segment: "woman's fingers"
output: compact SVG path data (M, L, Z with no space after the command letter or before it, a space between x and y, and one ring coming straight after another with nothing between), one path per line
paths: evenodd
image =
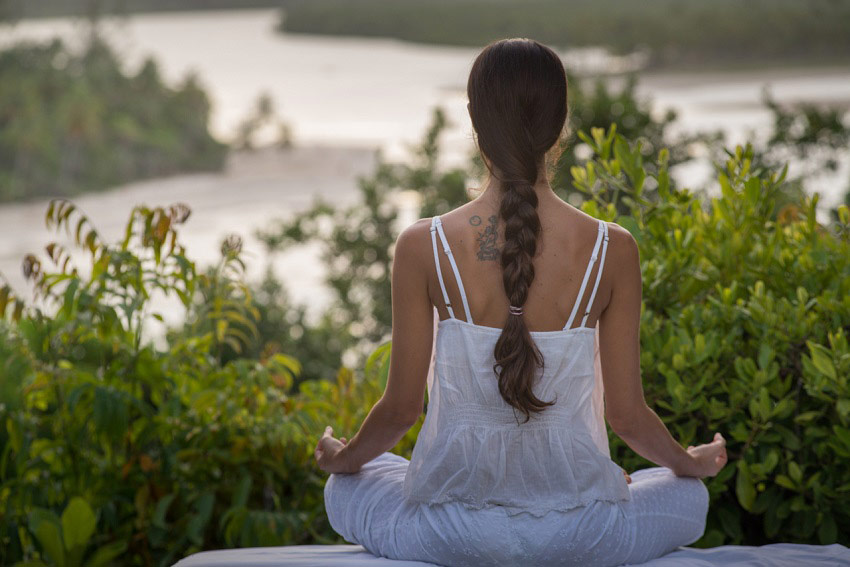
M321 438L320 438L314 451L314 455L317 461L320 459L323 454L323 443L326 438L330 438L332 435L332 428L329 424L325 429Z

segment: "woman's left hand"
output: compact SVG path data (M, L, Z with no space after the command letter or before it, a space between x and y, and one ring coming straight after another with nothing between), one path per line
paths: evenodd
M347 452L343 451L348 441L344 437L337 439L332 436L333 431L331 426L327 426L315 449L314 454L320 469L329 473L356 473L359 469L355 469L349 461Z
M627 484L630 484L631 482L631 478L630 476L625 469L621 467L626 480Z

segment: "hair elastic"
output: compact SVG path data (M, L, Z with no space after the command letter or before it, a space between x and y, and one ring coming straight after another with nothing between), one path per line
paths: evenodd
M518 316L523 315L523 311L522 307L519 307L511 305L509 307L509 314Z

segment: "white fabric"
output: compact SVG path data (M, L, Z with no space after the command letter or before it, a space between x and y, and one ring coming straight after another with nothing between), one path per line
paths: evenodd
M592 402L593 416L597 424L592 430L593 439L602 454L610 457L610 450L608 441L604 410L604 384L602 375L598 327L596 326L594 356L594 386L592 394ZM432 355L426 381L426 389L430 392L433 386L434 376L434 364L436 357L436 342L438 334L439 324L438 312L435 306L433 311L434 319Z
M437 274L439 283L443 296L445 305L450 317L454 317L454 313L448 295L442 274L442 272L438 270ZM432 220L430 230L432 245L435 263L439 264L438 250L436 240L436 223L437 217L433 217Z
M433 239L433 233L435 229L439 234L443 247L444 253L448 256L459 290L464 308L466 320L471 323L472 319L464 287L458 269L457 265L454 259L443 229L441 221L439 217L433 217L431 229L432 235L432 244L435 248L435 261L437 261L436 245ZM443 294L448 306L448 297L442 277L440 277L440 282L443 289ZM455 317L450 309L449 316Z
M620 467L609 458L604 423L593 404L593 393L596 382L594 363L595 328L577 327L569 330L531 333L544 358L544 369L539 371L535 394L542 400L556 400L555 404L524 422L525 417L502 399L492 368L494 345L502 330L474 325L457 319L446 319L438 323L434 379L429 392L428 410L412 454L404 488L405 497L414 501L432 504L453 501L465 502L471 509L501 505L510 513L529 512L539 516L552 509L565 510L599 500L615 501L629 498L626 480Z
M339 545L310 545L239 549L201 552L181 560L174 567L371 567L430 567L436 564L414 561L398 560L376 557L360 545L343 544ZM838 544L822 546L781 543L757 547L743 546L726 546L708 549L700 549L684 547L665 556L639 565L647 567L834 567L850 565L850 549Z
M580 301L583 296L593 265L597 259L598 250L603 237L603 232L607 237L607 225L600 220L599 223L598 233L596 241L578 293L577 298L570 315L565 325L564 329L570 328L579 307ZM601 269L597 273L597 284L601 276ZM590 300L587 306L588 313L590 309Z
M538 516L527 513L509 514L507 508L499 506L471 510L458 500L429 506L404 498L402 487L409 462L399 455L385 453L365 464L357 474L331 474L324 487L325 508L332 528L348 542L360 544L374 555L387 558L424 561L446 566L587 566L604 567L649 560L696 541L704 532L709 497L706 487L699 479L674 476L669 469L657 467L633 472L629 499L615 502L597 501L565 511L554 510Z
M610 459L601 398L601 381L596 364L596 329L584 326L530 333L543 356L544 367L538 370L534 390L538 398L557 402L540 413L532 413L529 420L503 400L493 368L493 350L502 330L452 318L438 322L431 380L428 384L429 405L404 481L404 498L424 504L461 502L473 510L500 505L509 515L525 512L540 516L552 510L566 510L601 500L613 502L630 498L623 470ZM433 229L437 230L450 263L466 310L468 305L457 266L437 216L431 225L437 274L441 275ZM599 220L598 236L572 314L581 300L603 239L607 250L607 224ZM602 273L598 270L594 292ZM439 277L445 299L445 285ZM591 308L592 296L585 310Z
M600 220L600 225L604 233L604 241L596 280L589 299L587 305L584 315L581 322L581 326L585 326L591 309L591 306L596 295L599 284L601 280L601 275L604 268L604 263L609 239L607 223L601 222Z
M594 343L594 385L591 398L593 415L596 425L592 428L591 433L594 441L602 454L606 456L610 457L610 450L605 419L604 404L604 385L602 373L600 351L598 326L596 329Z

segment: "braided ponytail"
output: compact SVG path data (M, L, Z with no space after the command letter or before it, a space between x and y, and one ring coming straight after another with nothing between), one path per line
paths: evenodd
M501 253L501 264L503 276L503 285L511 306L522 307L527 299L529 289L534 279L534 268L533 259L536 253L540 225L537 209L538 199L533 187L534 181L523 180L503 183L503 192L499 214L504 223L504 243ZM510 314L494 349L495 364L494 371L499 375L499 387L502 397L511 405L523 411L527 422L530 418L530 411L540 411L555 402L544 402L535 396L531 387L536 369L544 365L543 357L533 340L525 322L524 314Z
M544 365L543 356L532 339L521 309L526 302L535 274L533 262L541 229L537 208L538 198L534 187L546 152L560 139L567 116L566 76L560 58L549 48L533 40L520 38L497 41L488 45L475 60L467 87L470 104L470 113L480 149L490 172L500 182L501 196L499 216L504 225L504 243L500 257L504 289L510 304L509 316L494 349L494 371L498 377L500 394L507 403L525 414L527 423L531 412L540 412L556 402L540 400L533 391L536 369Z

